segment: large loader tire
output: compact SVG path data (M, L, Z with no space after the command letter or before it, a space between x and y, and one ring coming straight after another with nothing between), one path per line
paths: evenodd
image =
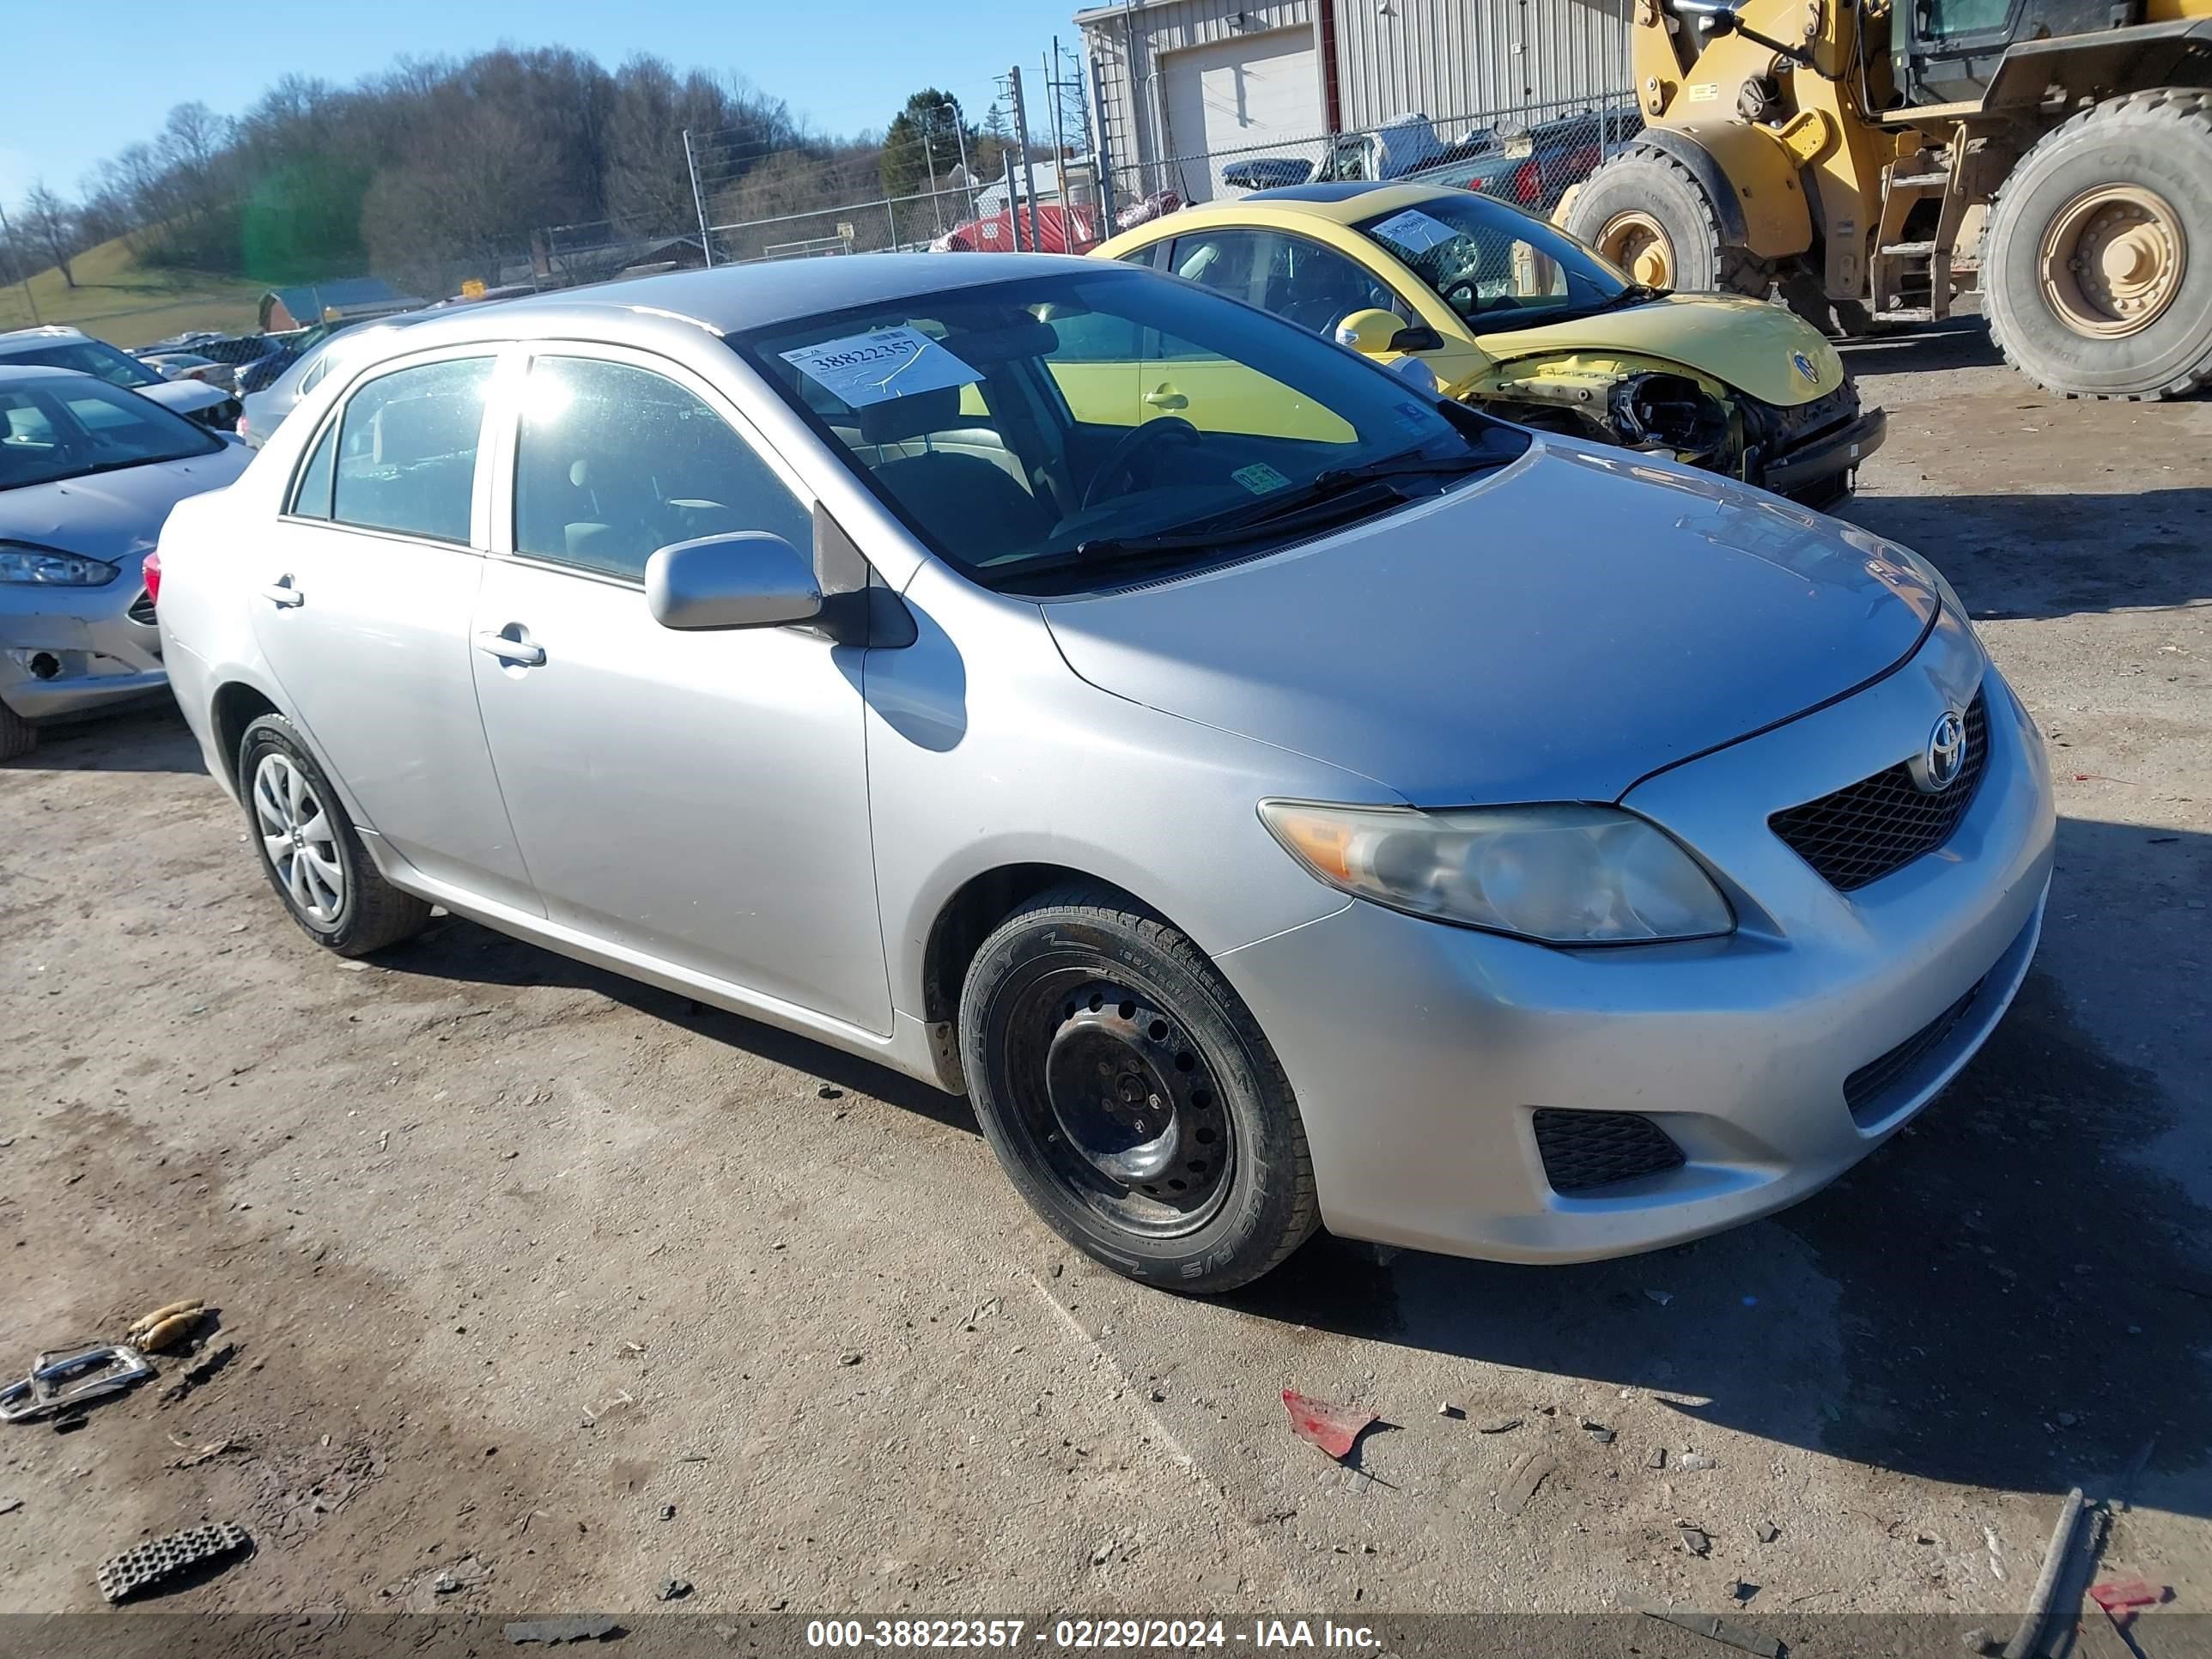
M2069 397L2147 401L2184 395L2212 381L2212 94L2196 88L2159 88L2128 94L2084 110L2045 136L2020 161L1994 198L1981 277L1992 336L2013 366L2046 390Z
M1774 265L1743 249L1724 246L1718 212L1691 170L1662 151L1641 147L1630 149L1604 163L1584 181L1565 211L1564 228L1638 282L1654 287L1691 292L1724 290L1765 298L1773 281Z

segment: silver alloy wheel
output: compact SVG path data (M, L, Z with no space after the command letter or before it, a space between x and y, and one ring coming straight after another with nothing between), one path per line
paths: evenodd
M252 797L264 854L301 916L324 932L336 928L346 902L346 874L337 847L336 827L308 779L289 757L276 751L264 755L255 769Z

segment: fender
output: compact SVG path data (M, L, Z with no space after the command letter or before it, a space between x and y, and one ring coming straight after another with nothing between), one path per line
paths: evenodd
M1689 169L1714 205L1724 245L1747 249L1762 258L1780 258L1804 253L1813 244L1810 214L1797 178L1800 162L1776 135L1761 127L1732 123L1699 124L1680 127L1647 127L1637 138L1636 146L1662 152Z

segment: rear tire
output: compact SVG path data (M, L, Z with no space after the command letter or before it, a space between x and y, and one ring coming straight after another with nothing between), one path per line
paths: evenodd
M31 752L37 745L38 738L37 728L3 703L0 703L0 760L10 760Z
M1765 299L1773 283L1773 262L1723 243L1718 212L1693 173L1678 160L1659 149L1633 148L1601 165L1583 183L1565 213L1565 228L1639 283L1686 292L1728 291Z
M268 878L295 922L318 944L345 957L362 957L411 937L428 925L432 906L389 884L375 867L336 793L291 724L281 715L269 714L249 724L240 742L238 776L251 839Z
M1210 961L1181 933L1110 888L1078 884L1045 893L1008 918L981 945L966 975L958 1016L963 1060L981 1129L1015 1188L1056 1232L1085 1254L1131 1279L1182 1292L1219 1293L1253 1282L1278 1265L1318 1227L1318 1208L1306 1139L1290 1082L1253 1017Z
M2072 398L2146 401L2183 396L2212 381L2212 94L2197 88L2158 88L2112 100L2076 114L2044 137L2018 163L1993 200L1983 262L1984 307L1993 337L2014 367L2047 391Z

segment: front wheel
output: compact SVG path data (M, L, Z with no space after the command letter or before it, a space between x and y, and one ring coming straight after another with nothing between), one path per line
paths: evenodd
M293 918L318 944L343 957L361 957L410 937L428 924L432 908L425 901L392 887L374 867L337 794L289 720L272 714L252 721L241 738L238 772L252 838L268 878Z
M2130 94L2082 111L2044 137L2019 162L1996 196L1984 245L1981 281L1992 335L2013 365L2046 390L2070 397L2146 400L2183 396L2212 381L2212 94L2193 88L2161 88Z
M0 703L0 760L12 759L29 752L36 747L38 738L37 728L3 703Z
M981 1127L1011 1181L1043 1219L1072 1244L1128 1278L1192 1293L1224 1292L1262 1277L1316 1229L1318 1212L1308 1148L1291 1084L1255 1021L1212 964L1178 931L1110 889L1073 887L1045 894L1008 918L984 941L967 974L958 1016L963 1057Z

